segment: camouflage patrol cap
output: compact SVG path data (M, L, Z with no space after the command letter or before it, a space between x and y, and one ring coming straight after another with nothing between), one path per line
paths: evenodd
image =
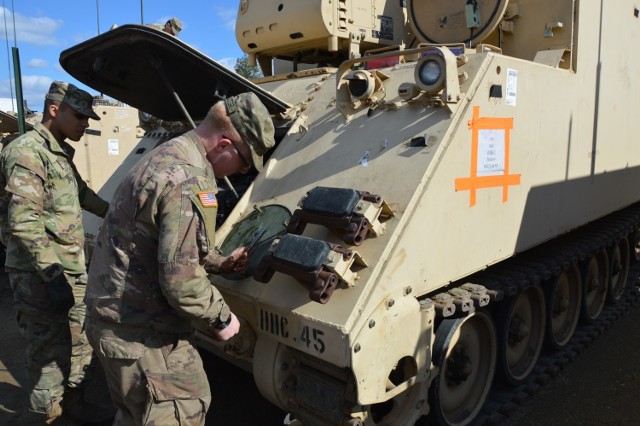
M274 126L267 108L253 92L248 92L224 99L227 113L234 127L241 137L250 147L254 167L260 172L263 168L263 155L271 148L275 145L274 132Z
M176 17L173 17L167 21L169 24L174 35L177 36L182 29L182 24L180 20Z
M100 117L93 111L92 107L93 97L87 92L78 88L72 84L59 81L53 81L45 98L50 100L68 104L71 108L80 113L95 120L100 120Z

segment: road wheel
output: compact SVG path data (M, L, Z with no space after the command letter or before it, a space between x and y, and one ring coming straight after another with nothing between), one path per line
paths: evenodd
M546 309L543 291L539 285L533 285L509 300L503 301L496 314L496 322L499 332L499 354L500 358L499 369L501 377L508 383L515 385L525 380L534 368L543 347L546 321Z
M480 310L463 318L444 319L437 331L433 352L433 361L440 369L429 390L430 412L430 424L447 425L465 425L471 423L481 410L493 382L497 358L497 338L492 318L489 313Z
M592 255L583 266L583 284L584 286L582 296L582 319L587 322L590 323L597 319L603 310L607 296L608 283L609 277L609 261L606 251L603 249Z
M630 263L630 249L629 240L624 236L613 248L610 255L609 282L609 287L607 297L608 301L615 303L620 300L624 292L628 278Z
M569 341L573 335L580 316L582 296L582 288L580 272L576 265L571 265L556 278L545 286L545 292L547 319L547 326L546 341L549 346L558 349L564 347Z

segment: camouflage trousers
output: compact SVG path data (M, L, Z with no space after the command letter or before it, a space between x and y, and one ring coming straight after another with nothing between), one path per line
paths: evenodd
M92 350L82 329L86 311L83 300L86 286L86 274L69 279L75 299L75 304L68 313L54 312L46 284L37 273L7 269L13 294L16 317L20 333L26 340L26 365L28 388L30 393L29 409L34 412L48 414L61 400L66 386L70 388L81 387L88 374L92 356Z
M87 335L104 369L112 400L118 410L113 425L164 425L199 426L204 425L206 416L211 400L211 395L208 380L198 351L189 339L184 339L177 336L158 334L149 330L125 331L121 329L108 329L102 322L87 320Z

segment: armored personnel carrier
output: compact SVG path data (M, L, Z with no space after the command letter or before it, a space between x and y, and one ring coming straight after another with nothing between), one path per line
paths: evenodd
M563 350L582 326L597 322L606 305L620 304L628 295L629 264L636 258L640 212L640 148L631 122L640 114L640 58L625 48L640 36L640 13L634 1L534 0L322 1L240 0L236 34L240 46L265 72L266 78L249 83L178 40L137 26L124 26L61 53L61 65L85 84L166 120L199 121L213 100L251 89L271 110L277 130L277 143L262 173L235 181L241 198L224 191L217 241L223 254L243 245L253 247L248 274L210 277L241 320L242 330L234 341L222 344L198 333L200 346L252 372L261 394L305 425L407 425L421 423L461 425L486 420L491 387L522 384L532 375L543 349ZM149 149L172 135L148 133L140 143Z
M138 110L130 106L109 100L99 99L94 99L93 106L95 112L101 117L100 121L92 120L80 143L72 145L75 149L74 162L81 176L93 190L99 191L112 174L129 155L134 148L139 144L145 132L140 125Z
M74 162L81 176L92 190L98 191L139 142L144 133L140 123L138 111L134 108L112 100L94 99L93 104L94 111L100 116L101 120L91 120L87 129L79 142L72 145L75 151ZM5 146L19 136L19 127L17 115L0 111L0 149ZM41 121L42 114L34 114L26 117L25 126L27 131L32 129L33 123Z

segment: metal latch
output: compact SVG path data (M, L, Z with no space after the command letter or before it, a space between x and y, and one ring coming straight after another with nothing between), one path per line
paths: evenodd
M294 212L286 231L292 234L301 235L308 223L318 224L333 230L343 230L342 240L347 244L359 246L369 234L377 236L384 232L384 224L380 222L380 217L393 217L393 211L381 197L367 192L343 188L317 187L307 193L305 197L299 203L300 208Z
M337 286L341 281L350 287L355 285L357 274L350 269L354 263L365 266L363 261L355 251L327 242L290 234L286 234L273 242L268 254L262 257L253 276L256 281L268 283L276 271L289 275L295 279L308 289L310 299L319 303L326 303Z

